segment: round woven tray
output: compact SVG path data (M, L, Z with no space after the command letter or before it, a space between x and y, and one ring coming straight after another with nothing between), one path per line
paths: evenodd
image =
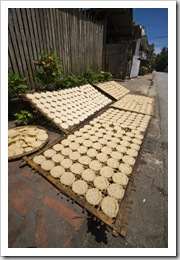
M29 155L39 150L46 145L49 140L49 135L46 140L42 142L42 144L40 146L36 147L33 149L27 152L22 153L17 155L8 157L8 161L12 161L13 160L18 159L24 156ZM33 125L29 125L31 126L22 126L9 129L10 130L14 129L15 130L19 130L24 128L29 129L34 128L46 131L47 136L48 134L45 128L39 126Z

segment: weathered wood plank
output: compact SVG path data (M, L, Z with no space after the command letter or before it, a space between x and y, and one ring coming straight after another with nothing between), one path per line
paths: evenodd
M101 71L102 53L102 27L85 12L81 12L77 9L71 9L65 8L61 9L27 8L25 9L14 9L10 10L11 16L9 15L9 54L10 55L9 62L16 72L18 71L21 76L25 76L29 82L28 87L34 89L35 85L35 76L37 68L34 63L34 60L37 59L42 48L48 51L52 49L56 51L58 57L62 59L63 71L64 76L66 76L71 72L80 76L89 67L95 71Z
M23 71L23 75L24 77L25 75L27 84L30 88L30 83L31 85L29 78L26 62L26 55L24 50L23 41L24 40L25 42L24 35L22 25L20 19L19 9L12 9L13 18L14 22L15 33L16 35L16 39L18 39L18 46L20 54L20 56L18 62L19 64L20 60L22 65Z
M9 53L10 53L14 52L14 56L16 57L14 61L13 58L15 57L12 57L12 60L15 65L16 63L18 68L19 74L20 76L24 76L23 68L22 65L20 57L20 53L19 51L17 39L15 31L15 26L14 22L12 9L9 10L8 20L8 24L9 32L8 30L12 44L11 46L9 44L8 48L9 46ZM10 47L12 46L12 48Z

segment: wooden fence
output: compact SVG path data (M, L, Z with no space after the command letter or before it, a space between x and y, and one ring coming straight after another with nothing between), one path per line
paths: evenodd
M124 80L126 76L126 71L128 54L128 50L129 44L128 42L124 40L117 44L115 43L110 44L106 44L105 49L105 57L106 55L105 62L105 69L103 70L109 71L112 73L113 77L117 78L122 79Z
M100 72L102 60L103 36L103 28L102 24L96 21L85 12L86 11L81 12L77 9L69 9L45 8L41 9L37 8L20 8L11 9L10 7L8 15L8 59L9 67L12 68L13 72L25 77L28 85L29 89L35 89L36 84L35 81L35 73L37 68L34 63L34 60L38 58L41 48L49 51L52 49L56 51L58 57L62 60L63 72L64 76L66 76L71 72L77 75L81 75L87 68L91 68L94 72Z

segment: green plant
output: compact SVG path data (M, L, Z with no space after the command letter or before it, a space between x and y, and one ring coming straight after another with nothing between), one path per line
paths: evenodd
M143 76L144 75L148 73L148 68L143 66L141 66L139 70L139 75Z
M32 115L29 111L25 110L20 110L20 111L19 113L15 113L14 115L16 118L16 120L14 122L18 125L27 125L30 120L34 118L33 113Z
M21 77L18 75L13 73L11 69L9 69L8 72L8 99L10 100L14 98L18 97L19 94L22 93L26 92L28 88L26 84L25 86L25 80L27 80L23 77Z
M108 81L110 80L112 76L110 72L103 72L103 71L100 73L96 73L91 70L92 69L87 69L85 73L84 72L83 76L88 82L92 83L96 83L101 82Z
M62 79L56 84L56 88L59 88L57 89L62 88L60 89L65 88L69 88L75 86L79 86L87 83L87 81L84 77L80 76L77 76L71 73L67 76L68 77Z
M49 52L45 50L42 50L40 53L39 58L38 60L34 60L34 63L39 66L39 67L36 74L37 83L40 87L41 88L45 88L49 85L54 86L56 86L62 78L62 69L61 60L56 56L56 52L53 50L52 50Z

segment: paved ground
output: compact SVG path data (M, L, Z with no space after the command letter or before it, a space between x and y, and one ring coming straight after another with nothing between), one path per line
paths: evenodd
M140 153L136 177L134 183L135 190L131 193L132 202L127 229L127 235L125 239L121 237L113 237L111 230L107 230L104 226L99 227L89 216L88 213L76 204L71 202L54 187L31 169L27 166L19 169L20 160L9 162L9 183L8 187L9 191L9 231L9 248L26 248L30 247L47 248L126 248L160 248L167 247L167 235L165 226L165 222L167 213L164 210L164 200L167 199L167 186L166 188L163 181L164 171L164 163L166 154L162 153L163 149L160 127L159 104L157 88L157 81L153 74L132 80L127 80L119 83L125 86L131 90L140 94L145 94L155 98L155 114L151 121L148 133ZM58 139L61 135L49 129L50 141L48 145ZM13 126L12 122L9 122L9 127Z

